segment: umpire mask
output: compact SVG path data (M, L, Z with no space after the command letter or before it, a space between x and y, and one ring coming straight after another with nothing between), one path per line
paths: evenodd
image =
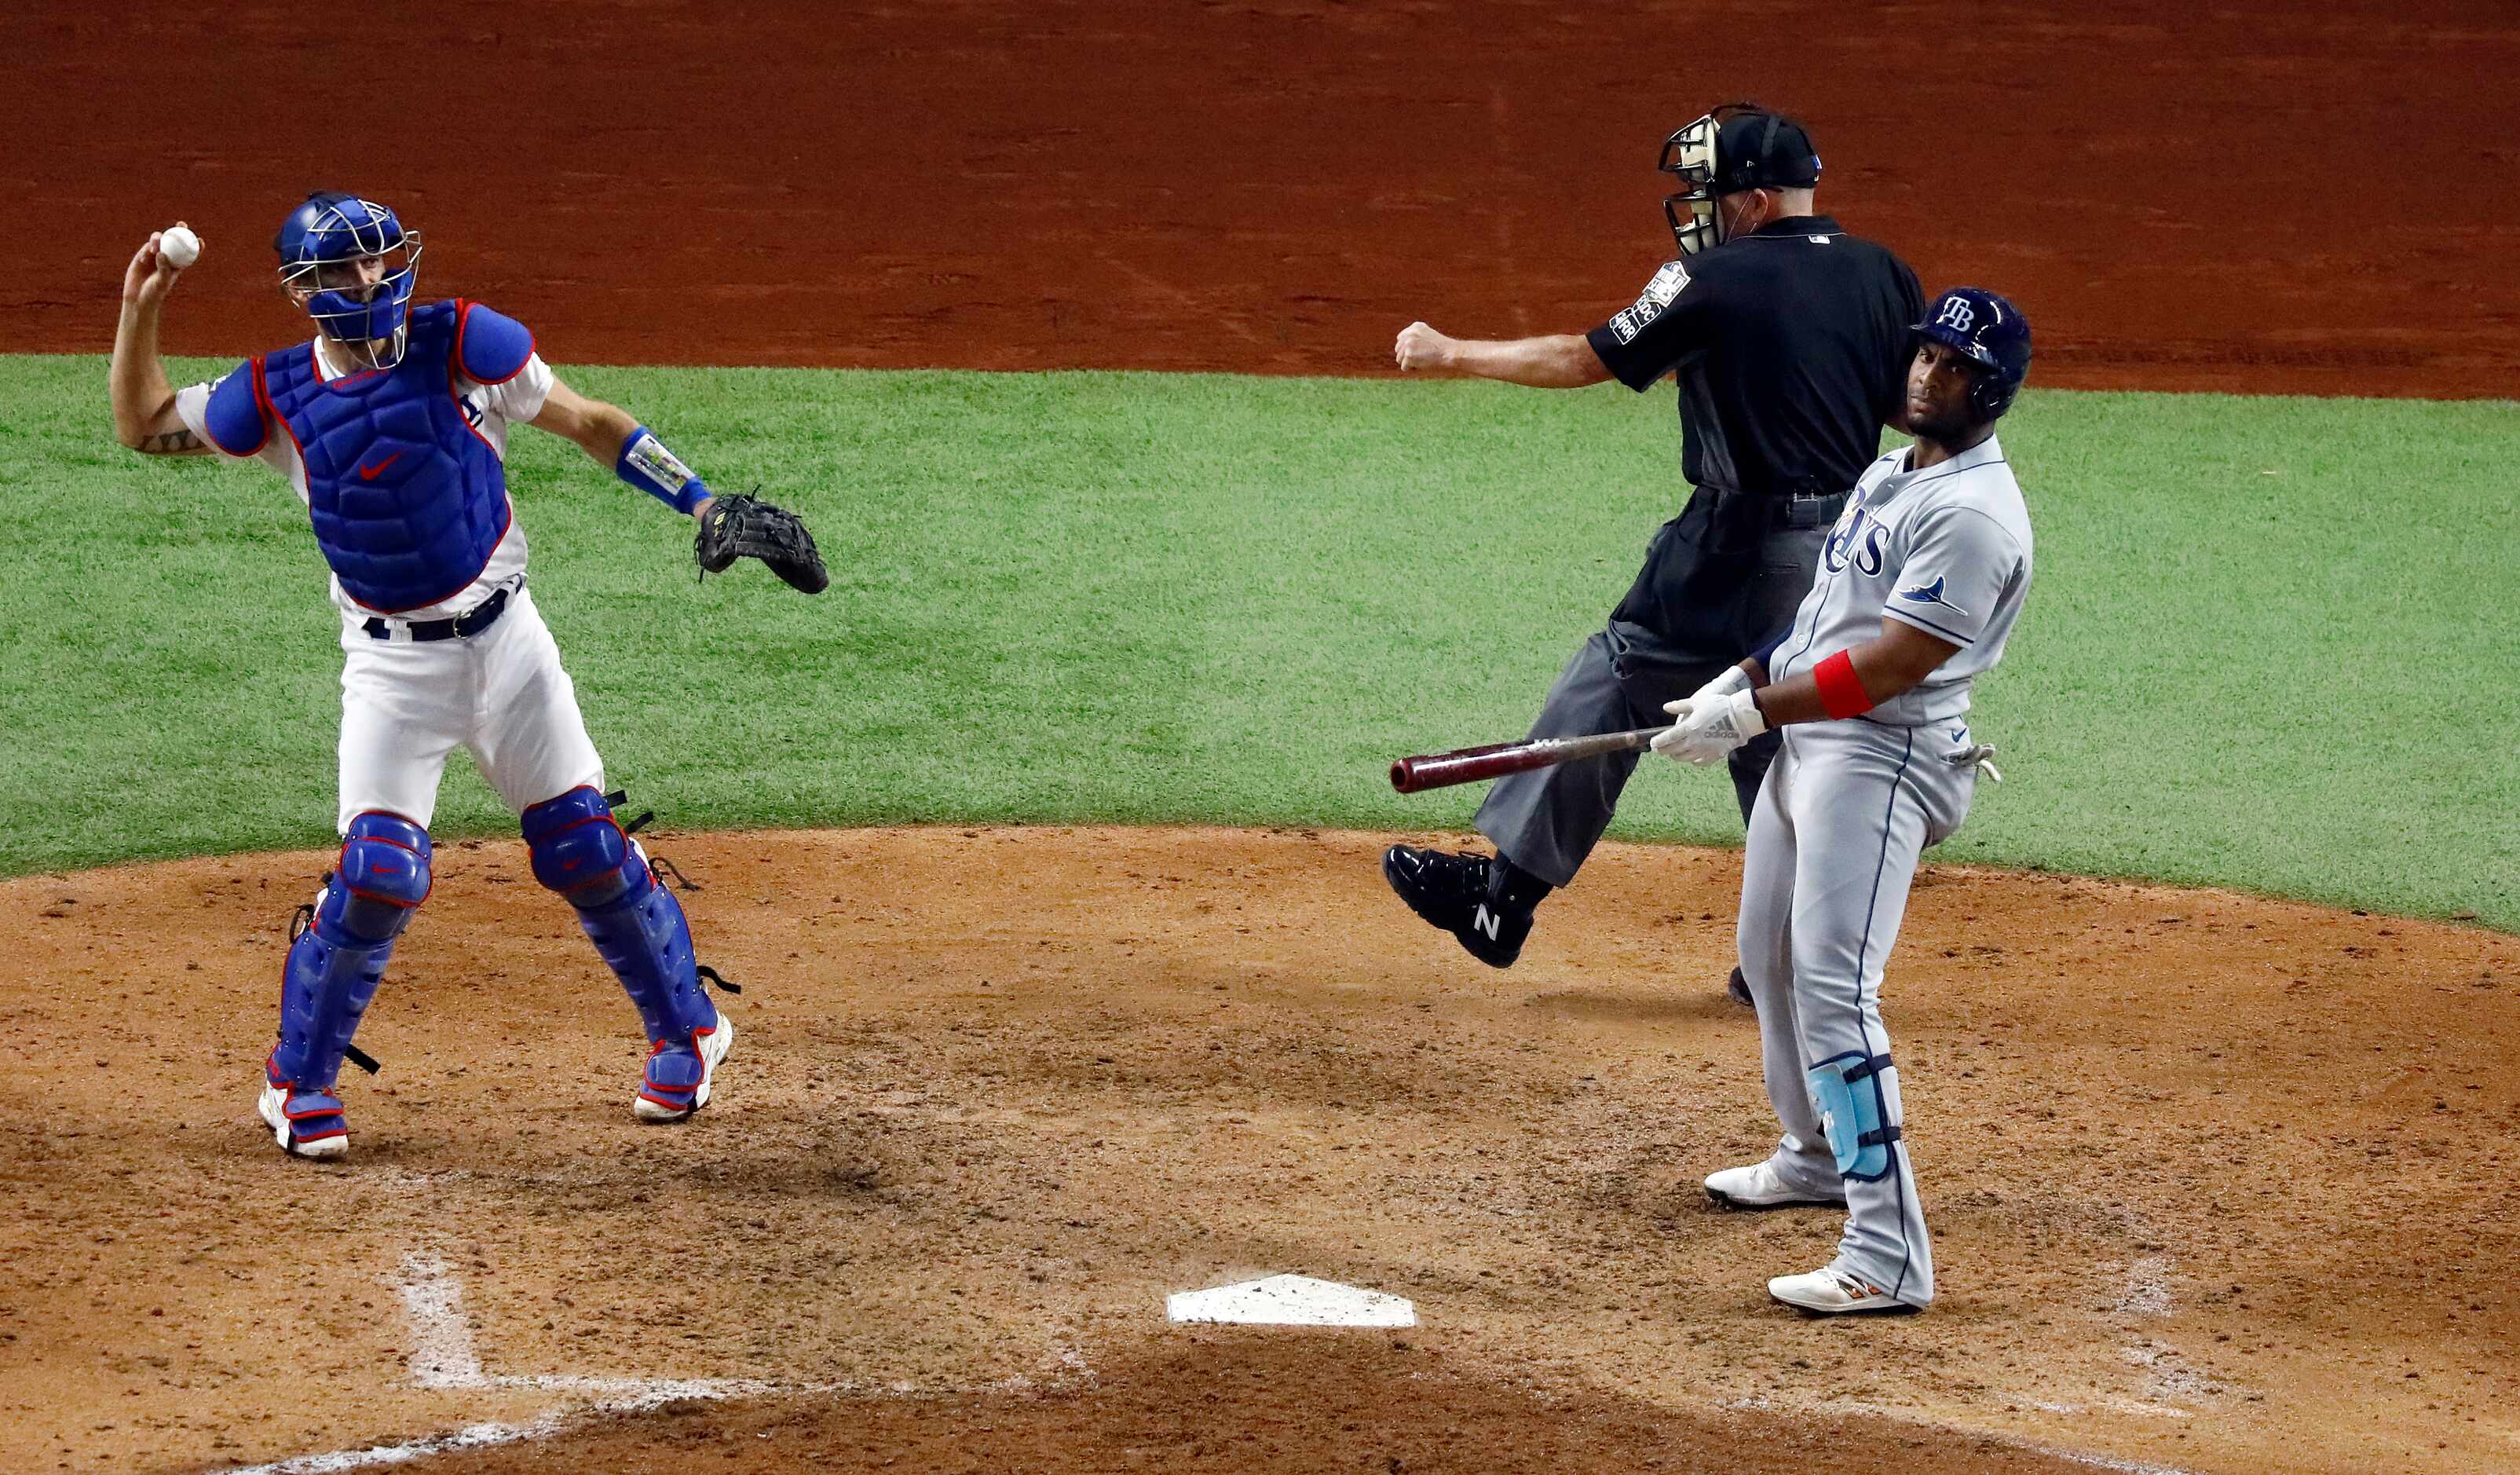
M1657 169L1674 175L1688 188L1665 199L1665 214L1681 253L1691 256L1726 240L1718 202L1722 196L1757 188L1809 188L1819 181L1821 162L1802 124L1745 102L1722 105L1671 134L1665 143Z

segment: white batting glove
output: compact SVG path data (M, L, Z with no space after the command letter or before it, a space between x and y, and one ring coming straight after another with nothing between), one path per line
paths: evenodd
M1753 689L1749 673L1736 663L1727 667L1720 673L1691 693L1688 700L1700 704L1709 703Z
M1667 703L1664 710L1676 718L1676 726L1652 741L1653 750L1678 761L1704 766L1720 761L1737 747L1768 731L1750 691L1741 690L1720 698L1701 703L1694 697Z

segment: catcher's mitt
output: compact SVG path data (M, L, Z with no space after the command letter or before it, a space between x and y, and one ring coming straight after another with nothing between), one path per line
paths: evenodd
M703 573L723 572L741 557L759 559L789 586L808 594L819 594L829 586L829 576L809 531L793 514L750 495L718 495L700 516L694 552Z

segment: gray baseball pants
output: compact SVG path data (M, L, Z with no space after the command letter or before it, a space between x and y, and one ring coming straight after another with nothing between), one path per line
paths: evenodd
M1814 1067L1852 1056L1886 1061L1891 1050L1878 1004L1883 969L1897 939L1920 852L1958 828L1973 799L1976 768L1952 761L1967 749L1966 727L1958 721L1905 729L1846 719L1789 727L1750 818L1738 925L1739 960L1759 1015L1767 1090L1784 1132L1771 1163L1785 1185L1824 1195L1843 1188L1850 1210L1832 1266L1921 1308L1935 1292L1930 1245L1905 1137L1890 1140L1886 1167L1862 1179L1842 1176L1811 1086ZM1877 1070L1883 1124L1896 1131L1905 1121L1896 1068L1885 1063Z

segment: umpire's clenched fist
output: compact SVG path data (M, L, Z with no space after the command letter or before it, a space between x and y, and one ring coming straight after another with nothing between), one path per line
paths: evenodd
M1441 369L1453 366L1454 341L1421 321L1413 323L1401 332L1395 343L1394 356L1397 366L1404 371Z

